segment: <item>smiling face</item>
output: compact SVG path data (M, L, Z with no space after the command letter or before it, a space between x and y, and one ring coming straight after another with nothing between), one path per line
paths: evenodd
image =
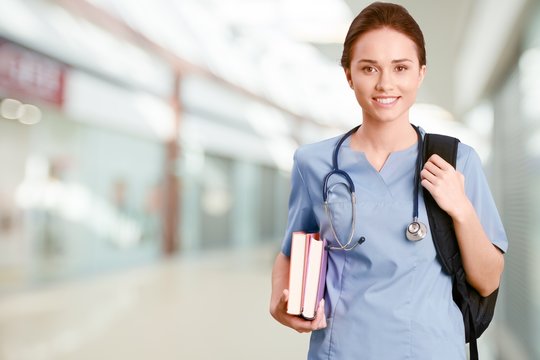
M358 38L352 47L350 67L345 70L347 78L363 111L363 122L372 122L409 121L409 110L416 100L417 91L421 84L425 74L425 65L420 66L416 45L410 38L399 32L389 28L382 28L367 32Z

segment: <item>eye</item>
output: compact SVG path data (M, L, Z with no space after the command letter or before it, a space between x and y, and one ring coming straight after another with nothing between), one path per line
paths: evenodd
M408 69L407 66L403 65L400 65L396 66L395 70L398 72L406 71Z
M373 73L377 71L377 69L375 67L371 66L364 66L366 67L362 68L363 72L367 73L370 74L368 73Z

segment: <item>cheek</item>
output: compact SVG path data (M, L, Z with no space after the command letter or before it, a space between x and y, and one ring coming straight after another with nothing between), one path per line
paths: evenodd
M420 82L416 79L411 79L403 82L400 87L403 94L408 94L415 95L418 90L420 86Z
M418 89L418 84L412 84L410 85L406 88L406 90L407 92L412 94L416 94L416 93Z
M421 80L422 78L416 75L412 75L405 80L405 86L409 89L413 91L416 91L420 86L422 82Z
M354 91L357 96L360 95L369 96L371 95L376 84L371 78L367 77L358 77L353 79L354 87Z
M364 86L357 86L355 83L355 88L354 90L355 96L360 105L363 105L368 104L371 99L371 97L372 91L370 91Z

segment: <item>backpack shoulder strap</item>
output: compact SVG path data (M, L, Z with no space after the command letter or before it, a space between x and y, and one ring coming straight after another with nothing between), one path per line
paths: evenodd
M432 236L439 259L445 271L449 274L454 274L461 265L461 259L451 217L443 210L438 205L429 192L424 187L423 191L426 208ZM459 140L453 137L443 135L426 133L424 139L422 159L423 157L423 165L433 154L437 154L453 166L456 167L457 152Z
M466 337L466 342L469 342L470 360L478 360L477 338L487 327L492 318L498 291L483 299L466 281L460 253L451 217L439 207L429 192L425 188L423 192L431 233L438 257L443 269L453 277L453 299L462 312ZM459 140L452 137L435 134L425 134L422 157L424 164L432 154L438 154L455 168L456 164Z
M432 154L437 154L447 161L455 168L456 166L458 143L461 142L457 138L449 136L443 135L438 134L426 133L424 139L423 153L424 163Z

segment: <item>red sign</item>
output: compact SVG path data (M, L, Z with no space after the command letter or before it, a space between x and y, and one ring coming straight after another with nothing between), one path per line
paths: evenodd
M0 39L0 95L12 97L19 97L20 100L34 100L56 105L62 106L64 98L65 79L66 65L62 64L37 53L30 51L10 42Z

